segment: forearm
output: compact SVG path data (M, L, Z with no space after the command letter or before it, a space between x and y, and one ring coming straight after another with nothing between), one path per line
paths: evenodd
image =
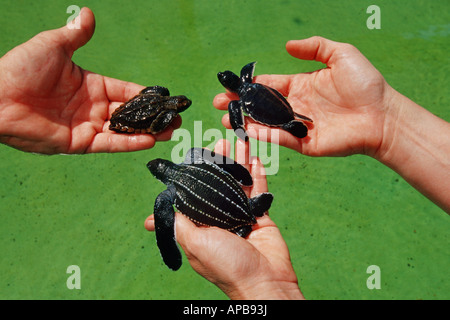
M450 213L450 123L439 118L401 94L390 88L389 110L386 116L382 144L375 156L379 161L393 169L415 188L448 213Z

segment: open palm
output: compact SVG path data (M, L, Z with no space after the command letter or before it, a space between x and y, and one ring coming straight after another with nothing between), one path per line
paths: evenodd
M65 26L59 29L42 32L27 42L13 49L0 59L0 112L2 119L0 130L0 141L21 150L48 154L63 153L111 152L130 151L151 148L157 140L170 140L171 129L158 136L146 135L120 135L108 130L108 119L113 110L123 102L134 96L143 86L106 77L84 70L72 62L71 58L75 50L84 45L93 35L95 22L92 12L84 7L80 13L81 29L70 29Z
M382 140L385 109L389 86L382 76L356 48L348 44L338 43L319 37L302 40L289 41L286 47L289 53L295 57L302 59L319 61L326 64L327 68L321 69L314 72L288 75L263 75L255 77L255 81L267 85L276 89L287 98L295 112L302 114L313 119L313 124L306 123L310 129L306 138L299 139L282 130L272 128L272 132L276 131L280 134L278 143L307 155L316 156L341 156L358 153L370 153L377 149ZM234 95L229 93L216 95L213 106L221 110L226 110L230 100L238 98ZM248 134L254 138L260 138L257 131L264 126L246 118ZM228 115L223 120L225 127L231 128ZM267 140L274 141L272 133Z

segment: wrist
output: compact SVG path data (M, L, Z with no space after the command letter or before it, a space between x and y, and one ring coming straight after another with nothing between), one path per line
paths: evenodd
M450 189L450 138L450 124L391 88L391 96L387 109L383 132L383 138L379 148L373 157L399 174L412 186L446 211L450 213L450 200L448 196Z
M385 120L384 122L382 139L380 146L372 156L382 163L391 167L399 164L403 165L408 160L413 157L418 157L425 153L429 155L431 154L438 158L441 156L443 163L447 160L448 153L439 151L448 151L447 139L450 127L449 123L437 117L427 110L391 88L390 89L389 98L387 99Z
M375 149L368 153L368 155L385 164L389 162L388 159L394 146L396 131L400 122L402 121L403 106L402 99L403 96L394 89L388 85L384 97L382 105L382 109L384 109L384 114L383 125L381 129L381 139Z
M297 282L279 281L271 281L269 280L256 283L247 282L236 285L232 290L225 292L231 300L304 300L305 298L301 292Z

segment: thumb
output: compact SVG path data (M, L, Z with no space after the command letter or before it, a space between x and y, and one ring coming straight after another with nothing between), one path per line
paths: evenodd
M185 252L185 253L190 252L189 244L196 244L196 241L199 229L192 221L181 213L177 212L175 221L176 239Z
M321 62L328 65L331 57L335 51L341 44L337 42L329 40L325 38L316 36L310 38L299 40L292 40L287 42L286 47L289 54L297 58L304 60L313 60Z
M55 30L50 31L53 32L57 32L60 38L61 43L71 57L74 51L86 44L91 38L93 36L95 28L95 18L93 13L88 7L83 7L80 11L78 16L73 20L67 23L65 26Z

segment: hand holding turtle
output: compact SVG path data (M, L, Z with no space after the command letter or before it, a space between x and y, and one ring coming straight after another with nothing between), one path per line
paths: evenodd
M71 58L75 50L87 43L93 35L95 24L93 13L87 8L83 8L80 13L80 29L70 29L66 26L58 29L42 32L23 44L13 49L0 59L0 142L21 150L47 154L72 153L112 152L134 151L153 147L156 141L170 139L172 128L157 135L126 135L116 134L108 129L108 119L110 114L124 101L134 96L143 86L106 77L84 70L72 62ZM181 125L179 118L173 127Z
M297 278L291 264L288 249L277 227L267 214L257 219L257 223L247 239L242 238L226 230L215 227L198 227L182 214L176 213L176 239L183 249L192 267L201 275L216 285L232 299L302 299L303 297L298 286ZM267 191L267 182L263 172L264 168L257 158L245 165L253 177L253 186L248 191L248 196L252 197ZM220 154L228 155L229 148L225 141L221 141L216 146L215 151ZM152 214L146 221L145 226L150 231L154 231L154 218ZM236 149L247 148L248 144L238 141Z
M277 90L286 97L295 112L311 118L314 122L308 124L308 136L302 140L283 130L269 128L279 132L279 144L298 151L306 155L317 156L342 156L357 153L371 152L377 148L381 141L386 102L389 97L389 86L382 76L356 48L347 44L339 43L318 37L303 40L289 41L286 46L289 53L297 58L311 60L316 60L327 64L328 68L318 70L314 72L288 75L261 75L255 77L256 82L264 84ZM217 109L226 110L229 102L236 99L234 94L228 93L216 95L213 104ZM258 129L267 128L257 123L251 119L247 119L247 125L251 137L258 138ZM228 114L223 117L223 122L226 127L231 128Z
M301 139L283 130L267 127L257 123L251 119L246 119L246 125L249 135L254 138L271 140L272 135L265 133L260 138L258 130L262 128L279 131L277 143L309 156L346 156L354 154L365 154L375 158L398 173L415 188L450 214L450 162L450 123L437 117L398 92L389 85L378 70L352 45L333 41L319 37L313 37L307 39L289 41L286 45L287 51L296 58L307 60L314 60L324 63L328 67L313 72L288 75L262 75L256 77L256 82L269 86L279 91L289 102L294 112L311 118L314 122L308 124L308 134L306 138ZM236 100L236 95L228 92L216 96L213 103L217 109L226 110L230 100ZM229 115L225 114L222 121L227 128L231 128Z

